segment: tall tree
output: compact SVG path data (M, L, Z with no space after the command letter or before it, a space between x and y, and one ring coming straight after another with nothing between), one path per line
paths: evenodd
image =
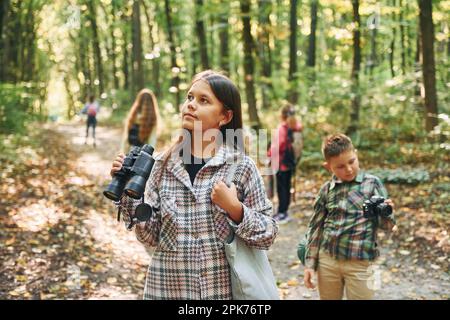
M0 70L2 76L1 80L16 83L18 80L19 56L21 41L20 42L21 36L18 40L15 35L22 35L21 13L23 1L17 3L13 3L7 10L3 19L4 23L3 40L0 49L2 53L2 61Z
M402 74L405 75L406 73L406 42L407 30L404 30L408 27L404 20L404 5L403 0L399 0L399 5L400 11L399 15L400 31L400 35L401 55L401 64Z
M416 49L414 59L414 70L417 75L421 71L422 57L422 46L421 33L420 22L417 26L416 45ZM416 104L418 105L420 104L419 99L421 95L421 87L422 85L419 77L414 78L416 79L415 83L414 94L416 98Z
M124 12L122 12L122 18L121 18L124 24L124 26L122 30L123 36L122 42L123 46L122 49L123 53L122 72L124 77L123 88L125 90L129 90L130 88L130 78L129 69L130 52L129 48L130 38L130 30L129 26L131 23L131 16L128 15Z
M132 62L133 90L136 92L144 88L145 84L144 83L143 56L142 42L141 33L140 8L140 0L133 0L132 21Z
M89 43L86 38L86 33L82 27L78 35L77 44L77 49L78 54L77 56L78 64L81 70L80 70L83 75L84 81L81 85L80 94L83 100L87 98L87 94L91 91L92 79L91 69L89 65ZM81 17L81 18L83 22L83 17Z
M5 0L0 2L0 61L2 65L0 69L0 81L2 81L6 80L6 73L7 63L6 44L5 27L7 24L7 18L9 10L10 1L9 0Z
M229 57L229 25L228 21L229 15L229 6L228 2L224 2L226 3L221 4L222 11L219 17L219 22L220 28L219 35L220 47L219 62L221 69L228 73L230 72Z
M369 27L370 33L371 46L371 50L368 61L367 62L367 66L369 70L370 75L373 76L373 72L378 63L377 52L377 36L378 26L379 16L378 12L374 13L371 19Z
M108 22L108 28L110 32L110 45L107 45L108 56L111 61L111 71L113 80L113 84L115 89L119 89L119 81L117 67L117 59L116 38L114 34L117 22L116 21L116 14L118 5L117 0L112 0L110 6L110 13L107 9L102 2L99 3L105 15L105 18Z
M290 86L288 100L295 105L298 101L297 64L297 10L297 0L290 0L290 26L289 49L289 65L288 78Z
M0 44L2 39L3 34L3 30L5 25L6 19L8 13L10 2L9 0L2 0L0 4Z
M204 16L203 0L195 0L195 30L197 35L200 51L201 61L203 69L209 69L210 67L208 57L208 53L206 36L204 20Z
M31 81L34 73L34 61L35 39L35 27L36 29L35 20L35 9L34 11L35 4L33 0L30 0L28 3L27 12L25 22L25 29L23 41L23 46L21 52L21 81Z
M353 22L354 26L353 33L353 59L351 76L352 82L352 91L353 97L351 103L350 125L347 130L347 134L351 135L355 134L358 128L360 105L361 95L360 97L359 77L361 61L360 33L361 22L360 18L359 9L359 0L352 0L353 16Z
M253 128L257 129L261 126L257 110L255 93L254 80L254 61L253 57L254 45L254 41L251 32L250 9L250 0L244 0L240 2L243 25L244 59L244 76L245 88L248 106L250 125Z
M95 67L96 73L99 83L99 88L100 94L104 92L104 82L102 60L101 56L100 41L98 33L97 19L97 15L94 1L85 1L88 8L88 18L90 22L91 26L92 34L92 42L94 53Z
M438 105L437 100L435 67L434 46L434 30L432 14L432 0L419 0L419 15L422 45L422 56L423 60L422 69L425 93L426 125L426 131L432 131L438 124L438 120L437 116L438 112Z
M155 89L155 92L158 97L161 93L160 78L160 65L159 52L155 50L156 42L157 42L154 38L154 32L158 32L158 26L155 20L156 15L159 10L157 1L154 3L155 7L153 11L154 13L153 18L151 18L149 13L149 9L144 0L142 3L144 6L144 10L146 18L149 31L149 40L153 56L152 61L152 83ZM153 30L156 29L156 31Z
M272 63L271 59L270 40L270 21L271 3L266 0L258 0L259 7L258 22L258 55L260 63L261 69L261 79L262 105L263 109L267 109L269 106L269 97L272 90L272 82L271 77L272 69L271 65Z
M176 111L181 102L181 98L179 90L179 82L180 84L179 72L180 70L177 64L176 57L176 47L174 38L170 4L169 5L169 0L164 0L165 8L165 13L167 25L167 30L168 38L170 49L172 73L172 79L171 84L174 89L175 93L175 107Z
M396 31L397 27L396 26L397 21L396 14L394 11L392 14L392 26L393 24L392 31L392 38L390 47L389 60L391 75L393 77L395 76L394 63L395 51ZM395 9L396 5L396 0L392 0L392 5Z
M316 59L316 32L317 28L318 10L318 0L311 0L310 6L311 6L310 10L311 14L310 33L309 38L308 55L307 62L307 66L312 67L316 66L315 65Z

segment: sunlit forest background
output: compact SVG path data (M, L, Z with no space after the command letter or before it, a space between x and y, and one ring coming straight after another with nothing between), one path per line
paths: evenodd
M0 298L89 298L102 282L112 286L134 281L137 287L130 288L130 294L141 291L142 270L133 281L108 274L109 270L80 259L99 239L82 248L77 246L76 237L84 238L88 231L53 231L58 223L77 225L71 220L95 209L111 219L112 208L103 200L97 182L104 185L108 178L109 162L95 171L107 174L96 180L65 162L94 151L71 139L76 136L84 137L84 119L79 113L90 94L95 94L101 106L97 130L120 130L139 89L148 88L155 92L162 117L162 126L158 146L166 146L173 130L179 127L179 109L194 74L205 69L223 70L238 86L243 99L244 125L249 128L273 129L280 123L280 108L288 101L295 106L297 115L304 125L304 151L298 167L294 192L300 200L298 212L310 210L314 194L329 175L322 168L321 141L328 133L345 132L351 136L360 154L361 163L384 180L396 201L403 232L390 244L412 265L448 276L450 243L448 234L450 206L448 202L450 187L449 153L450 147L450 1L446 0L242 0L91 0L0 0L0 174L2 198L0 202L2 272ZM101 274L101 280L82 279L82 293L71 293L58 283L68 280L63 276L49 284L51 277L41 276L56 271L56 266L74 265L90 274ZM35 238L36 228L25 232L22 225L29 217L21 208L37 216L44 211L45 238ZM111 161L120 144L105 132L104 147L98 146L97 155L104 153ZM66 257L61 256L58 248L49 250L52 239L67 249ZM282 278L279 290L303 285ZM63 222L50 218L62 212L76 212ZM448 287L437 289L439 295L432 298L448 298ZM386 267L396 275L400 267L395 265ZM398 298L430 298L425 294L414 297L405 295ZM294 248L301 232L295 235L290 246ZM82 162L85 166L99 159L94 157ZM298 214L303 227L309 219ZM39 263L35 256L47 254ZM293 262L294 274L299 266Z

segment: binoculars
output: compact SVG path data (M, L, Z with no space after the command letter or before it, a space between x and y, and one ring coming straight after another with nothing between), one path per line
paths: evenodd
M103 192L104 196L111 200L116 201L120 200L123 193L134 199L141 199L144 192L146 183L149 177L155 161L152 156L154 148L147 144L141 147L134 146L126 156L121 169L114 176L111 182Z

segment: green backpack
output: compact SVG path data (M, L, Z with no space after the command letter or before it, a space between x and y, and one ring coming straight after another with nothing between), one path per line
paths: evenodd
M297 253L298 257L301 262L303 266L305 266L306 252L307 243L307 239L305 236L299 243L297 249Z

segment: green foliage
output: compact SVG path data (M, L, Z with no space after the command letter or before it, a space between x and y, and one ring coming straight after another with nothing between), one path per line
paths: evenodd
M101 105L104 106L111 107L112 109L111 117L106 121L112 125L122 125L133 103L135 98L131 95L130 91L124 90L111 90L110 94L108 94L106 98L100 101Z
M421 183L426 182L430 180L430 176L427 170L423 169L384 169L378 168L380 169L372 169L368 171L370 173L380 178L383 182L387 183L398 184L412 184L412 185Z
M0 133L15 133L24 131L27 122L38 119L37 118L33 111L36 102L39 104L38 95L35 94L31 85L27 83L15 84L0 83Z
M39 126L31 124L30 129L26 134L22 132L16 132L13 134L6 134L0 133L0 163L2 164L0 178L1 179L8 175L10 176L24 171L26 167L26 163L36 156L36 149L42 149L41 134L41 129Z

